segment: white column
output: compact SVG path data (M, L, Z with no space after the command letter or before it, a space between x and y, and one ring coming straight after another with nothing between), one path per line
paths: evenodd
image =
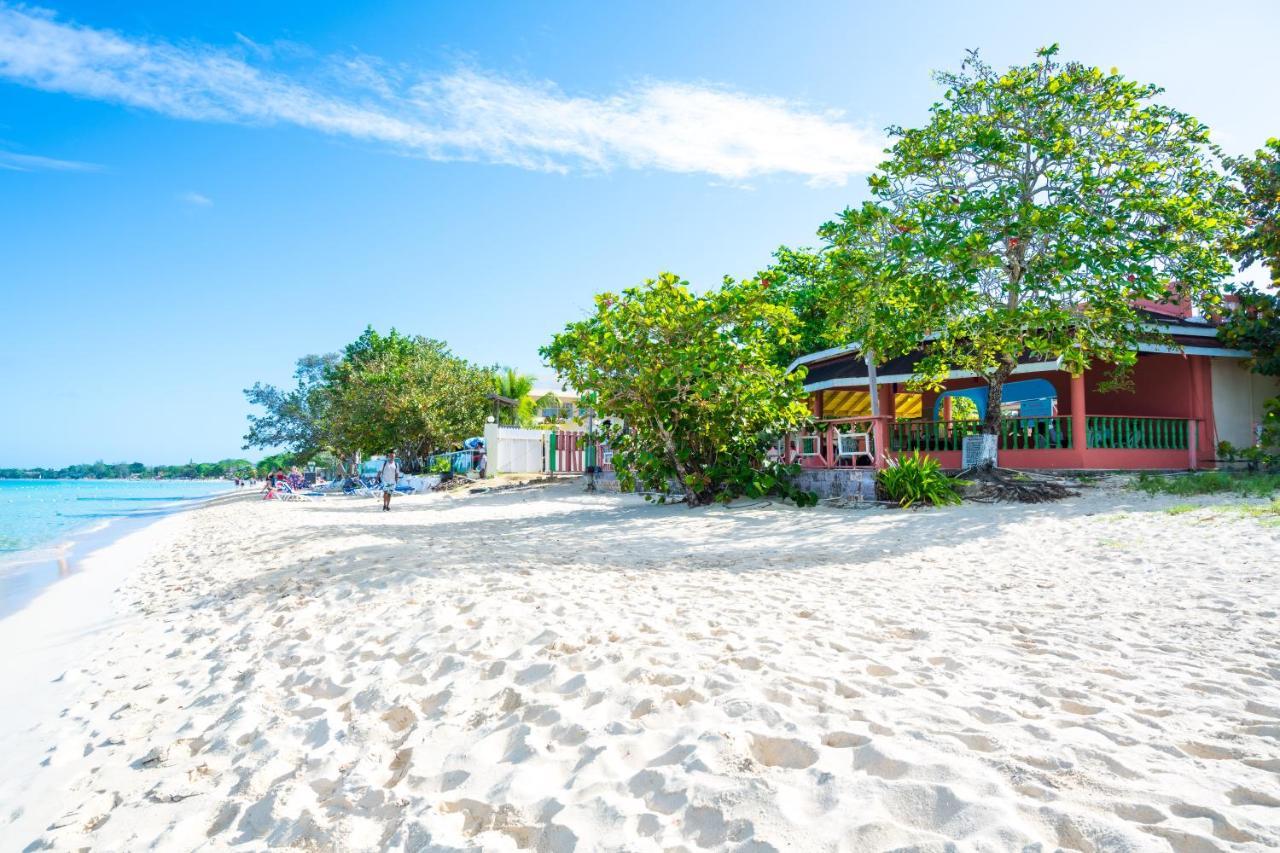
M500 469L499 465L502 445L499 436L499 429L497 423L485 423L484 434L486 457L486 478L492 478Z

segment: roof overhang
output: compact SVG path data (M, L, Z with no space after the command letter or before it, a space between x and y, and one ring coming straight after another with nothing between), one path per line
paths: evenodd
M837 388L869 388L869 377L843 377L812 383L806 383L803 387L806 392L813 392ZM1049 361L1024 363L1019 365L1012 371L1013 375L1058 371L1062 369L1061 358ZM908 382L915 378L913 374L890 374L877 377L877 385ZM977 374L971 371L954 370L947 373L943 379L977 378Z

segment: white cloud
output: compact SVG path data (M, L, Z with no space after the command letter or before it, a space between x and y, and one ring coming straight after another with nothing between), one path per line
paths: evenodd
M193 206L205 207L210 206L214 203L211 198L195 191L190 191L180 194L178 199Z
M97 164L85 162L59 159L47 157L0 150L0 169L14 171L72 171L83 172L100 171L104 168Z
M793 174L815 184L842 184L852 175L870 171L879 160L883 143L878 133L843 120L838 113L811 110L778 98L762 97L704 84L644 81L607 97L570 96L551 83L528 83L468 70L426 78L398 68L391 74L377 59L361 56L331 62L333 88L322 90L249 61L266 61L271 53L237 33L241 47L236 51L134 38L61 21L48 12L0 5L0 77L41 89L130 105L185 119L245 123L280 123L389 145L407 154L439 160L473 160L547 171L641 169L708 174L733 183L768 174Z

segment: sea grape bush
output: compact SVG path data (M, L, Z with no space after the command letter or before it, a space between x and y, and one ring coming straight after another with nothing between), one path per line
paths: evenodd
M594 314L568 325L540 352L561 377L592 400L613 453L613 464L623 488L644 492L662 500L674 487L692 507L742 496L783 495L801 504L815 499L790 485L795 468L766 461L769 440L797 426L808 417L800 373L788 374L778 357L779 349L795 346L795 314L767 299L768 280L724 281L720 288L699 295L674 274L664 273L636 288L596 296Z

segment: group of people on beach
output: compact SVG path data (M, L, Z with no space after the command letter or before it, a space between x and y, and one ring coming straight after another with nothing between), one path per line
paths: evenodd
M278 498L280 492L286 488L296 491L306 487L305 478L298 467L294 466L287 475L281 468L269 473L265 479L263 490L263 500L270 500Z
M394 451L388 451L375 477L375 481L383 499L382 504L383 511L390 511L391 498L396 491L403 473ZM286 488L296 491L307 487L305 479L298 467L294 466L287 475L281 468L266 475L262 491L264 500L278 499L280 492ZM483 477L486 469L487 455L481 445L469 448L473 454L473 467ZM242 480L237 480L237 486L242 484Z

